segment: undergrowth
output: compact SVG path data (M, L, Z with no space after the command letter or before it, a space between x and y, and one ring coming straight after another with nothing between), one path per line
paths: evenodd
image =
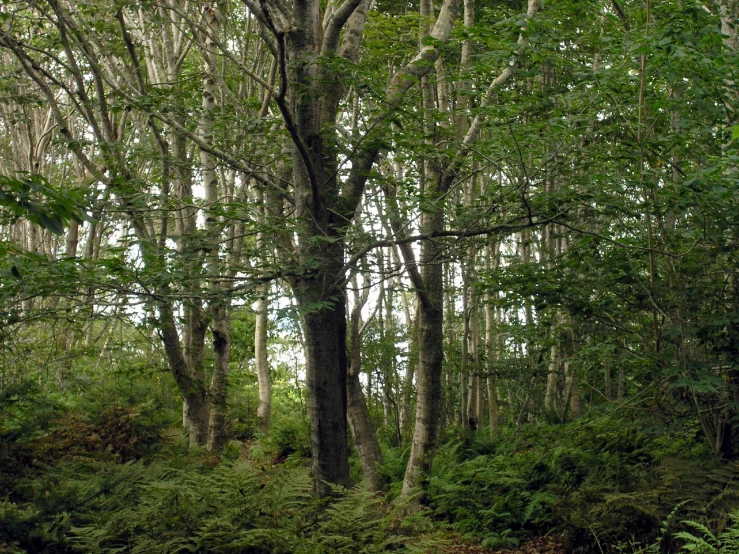
M650 544L659 533L661 523L675 506L681 505L681 515L687 520L706 520L715 528L723 524L726 512L739 507L739 471L736 466L709 455L692 432L660 437L642 431L634 422L612 420L606 423L527 427L517 432L508 429L494 442L481 435L460 437L447 443L437 456L429 491L430 505L439 524L489 547L512 547L532 536L554 533L565 534L575 552L618 552L620 544ZM663 552L677 551L686 538L676 533L689 524L676 524L660 543Z
M198 552L207 553L439 552L446 536L457 536L487 547L512 547L541 534L565 535L575 553L661 554L679 551L723 554L739 551L739 471L735 463L710 456L696 429L647 431L640 420L612 417L570 424L506 429L493 441L482 432L447 435L437 453L423 508L411 516L398 496L408 455L408 447L384 447L383 474L390 485L385 494L374 494L361 486L338 493L330 502L313 496L309 472L309 429L305 418L278 412L271 435L230 442L219 461L197 449L189 451L169 412L152 405L97 404L85 398L59 398L29 383L4 391L0 404L0 553Z
M414 538L399 513L394 513L381 497L360 487L342 492L331 502L313 497L308 469L305 465L266 472L247 460L224 463L212 469L172 460L147 464L142 461L119 464L108 462L65 463L23 485L23 502L3 502L0 507L0 544L13 545L21 552L75 552L96 553L119 552L144 553L208 552L290 553L356 552L371 553L398 550L424 552L426 548Z
M422 540L416 535L419 528L380 496L359 486L347 491L338 491L332 502L314 497L306 453L309 437L303 419L276 419L273 434L258 441L229 443L219 464L201 450L185 451L182 437L166 442L168 420L151 416L148 406L115 406L85 413L30 386L7 392L0 407L0 437L2 462L0 499L0 552L99 553L117 552L148 553L206 552L263 553L383 552L388 551L424 552L442 540L431 534Z

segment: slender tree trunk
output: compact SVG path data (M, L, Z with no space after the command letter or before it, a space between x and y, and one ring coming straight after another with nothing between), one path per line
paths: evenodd
M385 286L385 282L381 280L380 287L380 293L378 301L379 305L378 309L379 315L380 337L380 341L383 346L383 350L382 361L380 369L380 374L382 378L382 389L383 425L387 426L391 425L393 415L392 402L392 386L393 360L394 354L388 347L389 343L388 339L390 334L391 316L389 318L387 313L383 311L383 305L386 301L387 297L390 293ZM383 253L378 251L378 263L381 273L385 273L386 270Z
M384 316L385 328L385 340L388 350L387 379L387 397L391 410L389 421L394 425L396 432L396 445L400 444L402 437L400 428L399 397L402 392L398 384L399 380L397 363L396 342L396 327L394 311L395 307L394 299L395 297L395 289L392 281L388 281L388 285L384 287L385 317ZM390 271L390 264L388 263L388 271Z
M216 306L213 310L213 320L211 326L213 338L214 364L210 387L210 406L207 450L213 452L221 452L225 443L225 427L227 404L227 391L230 355L230 322L226 306Z
M259 403L257 411L257 425L259 432L268 433L271 426L272 387L268 359L267 345L268 333L268 299L270 284L266 282L259 285L256 290L257 296L256 316L254 342L255 354L255 362L258 386ZM258 249L262 255L259 263L266 265L266 253L270 247L264 233L259 233L257 237ZM266 224L267 216L264 204L264 193L258 188L255 194L255 200L258 206L260 221Z
M271 426L272 387L268 362L267 345L268 317L268 299L269 283L264 283L257 288L258 297L256 313L255 334L255 361L257 377L259 398L259 405L257 410L258 430L263 433L268 433Z
M438 241L428 240L421 245L421 272L408 270L419 299L419 352L417 416L410 456L405 476L402 494L408 497L425 484L430 472L433 450L435 446L439 417L438 407L441 401L441 384L443 353L443 282L442 249ZM442 157L427 166L427 190L423 191L428 203L421 216L420 233L429 235L442 231L444 227L444 202L455 174L459 167L458 162L450 163ZM463 143L476 137L481 120L476 118L464 138ZM513 74L510 66L492 82L491 86L498 87ZM538 7L537 0L529 0L528 16L534 16ZM403 253L406 263L415 257L405 249ZM471 8L473 4L471 0L464 5ZM525 37L519 36L519 43L524 43ZM439 22L443 19L440 13ZM453 8L456 12L456 2Z
M565 370L567 382L569 404L570 414L572 418L578 418L582 416L583 410L582 401L580 395L577 376L571 362L566 360L565 365Z
M459 383L459 394L460 398L459 415L459 420L462 427L470 427L469 414L469 406L471 401L468 378L469 354L469 336L470 332L469 323L469 301L467 281L467 275L464 267L462 267L463 273L463 295L462 299L463 329L461 345L461 353ZM445 288L447 291L446 295L447 299L447 324L452 330L454 323L454 316L456 311L453 304L452 289L453 276L448 276ZM449 343L452 344L453 337L450 330L449 337ZM450 261L446 264L449 272L452 267Z
M470 362L470 390L467 414L467 419L469 427L473 430L477 430L481 425L482 421L481 412L481 408L483 404L483 398L481 392L481 380L479 374L479 362L480 358L479 353L479 319L476 306L472 306L470 312L468 359Z
M190 446L205 445L207 441L209 422L209 410L204 382L194 376L192 371L181 348L180 341L175 324L174 312L171 303L161 302L158 307L159 315L159 326L166 355L169 365L183 400L183 423L189 434Z
M209 420L207 446L208 451L221 452L225 441L225 423L227 404L227 389L230 355L230 325L228 311L229 300L224 295L221 285L220 239L222 228L217 215L217 206L220 200L219 193L219 178L216 166L216 160L210 152L201 149L200 158L206 205L205 228L211 246L206 256L206 269L208 277L209 307L213 340L214 363L207 398L208 414ZM214 118L219 96L216 48L213 41L219 38L221 16L217 2L204 4L202 9L207 31L203 39L203 52L204 66L202 90L202 108L199 133L204 142L209 144L213 142ZM203 371L202 378L206 379Z
M72 220L69 224L69 228L67 232L66 241L65 256L72 258L76 257L77 253L79 238L79 226L76 221Z
M421 271L415 283L419 297L418 309L419 313L419 359L417 385L417 405L415 429L410 454L403 485L403 495L408 496L424 487L430 473L433 450L435 449L441 399L441 383L443 352L443 265L440 259L441 247L436 241L425 241L421 247ZM433 182L435 187L430 191L433 208L422 214L421 233L428 234L442 230L444 225L443 197L448 189L448 182L442 182L439 175Z
M553 415L557 412L557 399L559 383L560 359L560 345L555 343L550 349L550 359L549 363L545 396L545 410Z
M409 302L404 291L402 296L407 330L408 352L408 360L406 370L403 381L403 401L401 415L401 431L404 441L411 438L413 425L413 395L414 389L413 385L418 361L417 355L418 325L418 308L414 310L413 315L410 315Z
M498 322L496 318L496 308L494 304L497 300L497 292L494 296L489 291L486 296L485 308L486 334L485 344L486 350L488 409L490 437L495 438L499 432L499 416L497 382L495 363L498 358L498 336ZM499 243L493 244L489 243L487 247L486 265L487 269L498 269L499 251Z
M348 420L353 439L358 451L364 477L368 480L373 490L382 490L383 482L378 466L382 463L382 454L374 426L369 413L359 378L361 370L361 310L368 296L356 294L350 321L350 344L349 367L347 378L347 410Z

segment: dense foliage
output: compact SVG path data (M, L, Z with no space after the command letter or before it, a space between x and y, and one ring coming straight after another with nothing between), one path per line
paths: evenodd
M739 164L737 0L472 1L269 0L215 1L14 0L0 4L0 552L433 552L470 546L511 549L548 534L575 553L739 552Z

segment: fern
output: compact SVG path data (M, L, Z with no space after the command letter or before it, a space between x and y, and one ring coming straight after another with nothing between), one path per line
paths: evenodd
M684 531L675 534L674 537L684 542L681 550L698 554L734 554L739 552L739 510L729 515L731 523L726 529L717 535L713 533L706 525L699 522L687 520L683 522L694 530L696 534Z
M337 497L331 501L314 497L309 473L306 467L285 468L267 473L243 460L209 469L178 467L176 463L128 464L123 466L105 465L88 477L87 492L104 490L59 526L60 541L74 551L90 553L128 552L133 553L159 552L166 554L192 552L225 553L319 554L326 552L363 553L370 554L403 549L410 540L411 532L405 533L383 498L363 488L337 492Z

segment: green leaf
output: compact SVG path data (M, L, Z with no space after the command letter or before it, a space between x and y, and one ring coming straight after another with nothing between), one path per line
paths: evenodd
M64 229L61 218L55 215L49 216L43 213L39 217L39 224L56 235L63 235Z

